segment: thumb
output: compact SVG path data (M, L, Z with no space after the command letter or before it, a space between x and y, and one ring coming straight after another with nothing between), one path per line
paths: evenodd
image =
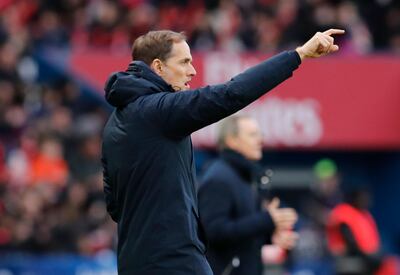
M279 198L275 197L275 199L274 197L270 203L269 202L268 208L271 209L277 209L279 206L280 202Z
M339 50L339 46L337 45L332 45L330 48L330 52L335 52Z

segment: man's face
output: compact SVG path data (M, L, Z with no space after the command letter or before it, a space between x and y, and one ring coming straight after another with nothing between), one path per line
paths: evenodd
M246 158L250 160L256 161L262 159L262 135L261 130L257 121L251 118L244 117L238 120L238 132L237 136L232 136L227 144L230 148L240 153Z
M191 81L192 77L196 75L196 72L192 64L192 58L188 44L184 41L182 41L177 43L173 43L170 57L166 61L161 63L161 69L158 73L166 82L172 86L175 91L181 91L190 89L189 82Z

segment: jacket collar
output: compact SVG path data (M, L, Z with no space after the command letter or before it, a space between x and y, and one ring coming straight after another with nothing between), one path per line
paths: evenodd
M246 181L247 182L251 183L255 178L259 169L260 169L256 162L251 161L245 158L244 156L237 152L233 150L229 149L224 149L221 153L221 158L225 161L238 172L242 179Z
M128 66L126 72L136 76L137 77L145 79L153 83L158 87L159 87L161 91L168 92L175 92L171 85L170 85L166 82L150 68L147 64L142 61L132 61Z

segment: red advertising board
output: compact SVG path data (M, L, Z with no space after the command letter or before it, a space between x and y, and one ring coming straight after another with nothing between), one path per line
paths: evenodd
M291 78L243 111L254 115L261 124L264 134L264 145L268 147L334 149L400 149L400 58L385 56L353 57L332 56L314 60L306 60ZM266 58L266 55L246 54L206 53L208 54L194 54L194 64L198 73L191 83L192 87L223 82L248 67ZM70 63L74 72L88 81L102 93L103 83L111 72L125 69L130 60L129 55L112 56L100 52L80 53L72 53ZM216 125L212 125L193 134L194 144L198 146L214 146L215 142Z

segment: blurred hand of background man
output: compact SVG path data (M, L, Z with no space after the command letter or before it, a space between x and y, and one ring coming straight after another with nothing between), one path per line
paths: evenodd
M295 231L289 230L279 230L275 231L272 237L272 244L276 245L283 249L289 250L293 248L295 246L299 236Z
M280 200L277 198L273 198L271 202L264 202L263 205L264 210L268 211L275 225L275 227L277 231L284 230L289 230L293 229L294 224L297 222L298 216L296 212L293 208L279 208Z

